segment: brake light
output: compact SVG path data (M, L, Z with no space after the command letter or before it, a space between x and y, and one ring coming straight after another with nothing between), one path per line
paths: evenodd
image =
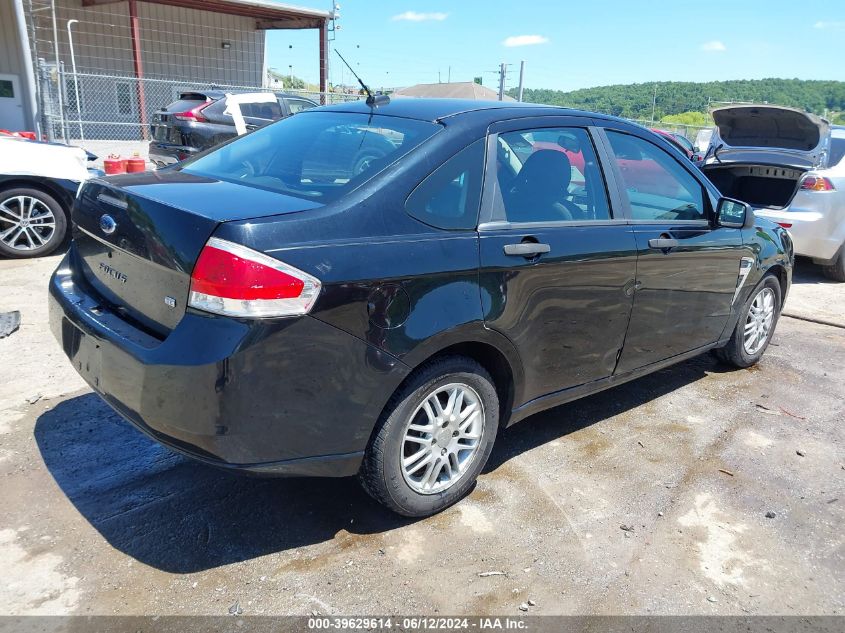
M224 315L250 318L261 317L287 317L307 314L313 306L320 292L321 284L319 280L308 274L271 257L237 244L216 238L211 238L202 250L192 273L188 306L205 311Z
M778 225L786 229L788 229L792 227L792 223L781 222L777 222Z
M800 185L800 189L814 191L833 191L835 188L832 183L828 178L817 176L808 175L803 178Z
M199 122L206 122L209 120L202 114L202 110L211 104L211 102L206 102L189 110L172 114L173 117L178 120L183 120Z

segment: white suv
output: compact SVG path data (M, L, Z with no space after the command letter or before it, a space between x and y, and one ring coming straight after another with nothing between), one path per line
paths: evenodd
M832 126L825 120L796 109L766 105L756 106L745 105L720 108L712 111L716 127L701 168L725 196L737 198L752 205L757 216L767 218L787 228L792 236L796 254L808 257L824 267L825 274L832 279L845 282L845 153L845 127Z

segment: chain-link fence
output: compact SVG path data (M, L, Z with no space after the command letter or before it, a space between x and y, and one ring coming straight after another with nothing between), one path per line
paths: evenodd
M141 141L149 139L149 125L154 112L177 100L182 92L209 90L268 92L278 92L305 97L319 104L328 104L358 99L359 95L330 92L325 93L287 90L272 90L261 86L215 84L204 82L139 78L129 76L73 73L44 64L40 65L41 89L44 100L43 109L48 135L68 142L102 140ZM58 97L57 92L61 90L61 102Z

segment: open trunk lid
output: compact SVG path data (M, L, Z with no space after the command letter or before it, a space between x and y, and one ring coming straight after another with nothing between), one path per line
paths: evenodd
M822 165L827 149L829 125L826 120L794 108L764 105L739 105L714 109L712 113L716 128L707 153L706 163L735 162L788 166L807 169Z
M75 272L100 295L105 306L154 334L163 337L178 324L185 312L193 267L203 247L219 223L295 212L322 206L311 201L179 171L168 170L89 181L74 204L73 215L76 252Z

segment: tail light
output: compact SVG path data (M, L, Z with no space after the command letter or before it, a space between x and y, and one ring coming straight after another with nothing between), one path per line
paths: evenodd
M800 190L819 191L833 191L835 188L832 183L828 178L817 176L807 175L802 180L800 186Z
M211 102L206 102L189 110L181 112L173 113L171 116L178 120L201 122L206 122L209 120L202 114L202 110L211 104Z
M792 223L782 222L776 222L778 225L786 229L788 229L792 227Z
M271 257L237 244L216 238L211 238L202 250L192 273L188 305L197 309L224 315L249 318L264 317L287 317L307 314L313 306L320 292L321 284L319 280L308 274Z

